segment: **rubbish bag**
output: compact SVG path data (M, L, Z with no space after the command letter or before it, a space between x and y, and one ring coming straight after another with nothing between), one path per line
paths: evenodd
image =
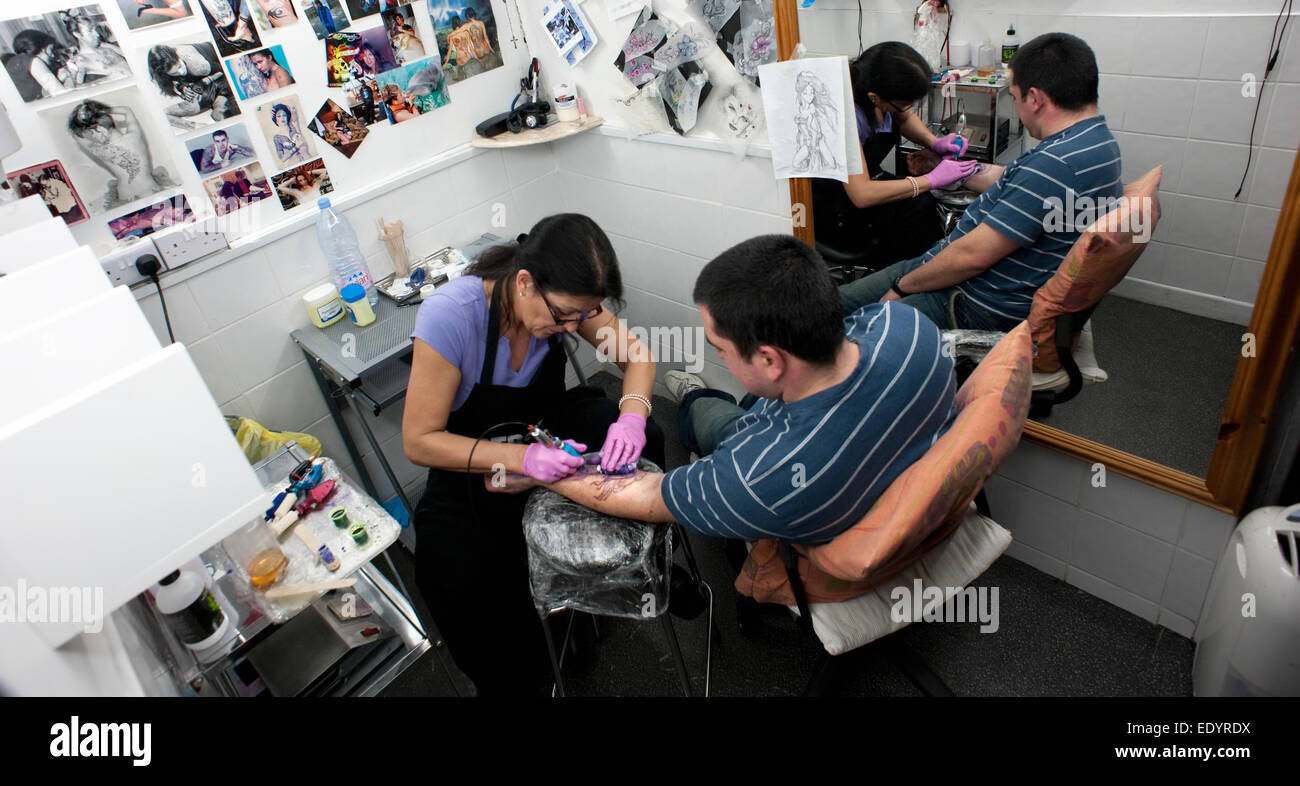
M273 432L252 419L241 417L227 416L226 421L250 464L254 465L281 449L290 441L294 441L315 458L322 454L322 445L316 437L303 433L287 431Z

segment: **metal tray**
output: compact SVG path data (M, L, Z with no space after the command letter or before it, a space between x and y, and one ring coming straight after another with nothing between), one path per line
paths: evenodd
M416 268L425 270L425 283L431 283L437 286L447 281L447 276L437 271L451 264L451 259L454 249L450 247L445 247L430 254L423 259L411 265L411 274L415 274ZM401 305L418 303L422 300L418 288L409 288L402 294L395 294L399 280L394 272L376 283L376 289L383 295ZM404 277L401 281L409 280Z

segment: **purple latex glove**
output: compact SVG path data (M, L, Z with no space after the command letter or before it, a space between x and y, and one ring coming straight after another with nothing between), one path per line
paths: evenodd
M551 483L573 474L583 463L583 459L572 455L561 449L548 447L539 443L533 443L527 447L524 459L523 470L525 474L543 483ZM586 445L568 440L566 442L574 446L580 453L585 452Z
M959 136L955 133L951 133L938 138L930 145L930 149L941 156L946 156L953 155L960 156L964 149L964 139L961 144L955 141Z
M953 159L944 159L936 167L924 176L929 182L932 188L942 188L948 186L973 174L979 169L979 163L975 161L965 161Z
M601 468L607 471L613 471L627 464L637 462L646 443L646 418L638 413L622 413L617 420L609 427L602 450Z

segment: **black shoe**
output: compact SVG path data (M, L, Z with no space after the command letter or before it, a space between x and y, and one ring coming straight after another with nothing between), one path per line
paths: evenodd
M692 620L698 617L707 607L707 600L703 593L702 588L696 583L687 570L674 563L672 567L671 583L669 605L669 612L682 620Z

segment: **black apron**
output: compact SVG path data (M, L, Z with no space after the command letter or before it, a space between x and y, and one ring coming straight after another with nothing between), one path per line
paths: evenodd
M845 254L865 251L867 264L876 271L899 261L921 255L943 236L943 227L936 200L928 193L866 208L857 208L845 193L844 184L834 180L813 179L815 237L817 242ZM863 143L864 163L870 176L876 180L883 172L882 162L902 139L897 127L887 132L877 130ZM898 179L885 173L887 179Z
M536 690L538 677L548 673L548 662L540 621L528 588L527 557L521 522L528 494L489 493L484 487L483 475L432 468L416 512L416 580L458 667L475 682L480 696L528 694ZM565 355L557 336L550 339L550 350L529 385L519 388L491 383L498 351L501 281L491 296L485 354L480 376L465 402L449 416L446 431L475 440L492 425L505 421L537 422L555 409L564 395ZM489 436L523 432L502 428Z

